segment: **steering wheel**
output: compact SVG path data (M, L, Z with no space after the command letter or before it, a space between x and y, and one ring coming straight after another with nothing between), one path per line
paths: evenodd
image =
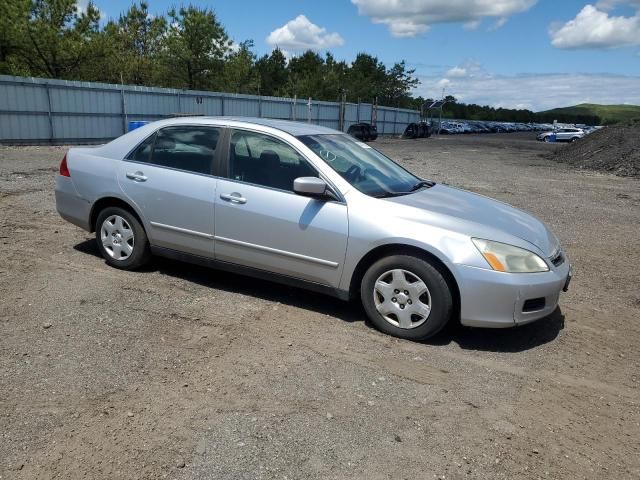
M336 154L328 150L321 150L317 153L328 162L332 162L337 158Z
M350 182L352 182L356 180L359 176L361 172L361 168L357 165L352 165L343 175L346 180Z

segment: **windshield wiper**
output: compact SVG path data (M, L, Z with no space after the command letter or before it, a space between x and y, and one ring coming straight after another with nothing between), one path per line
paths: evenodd
M436 183L431 181L426 181L422 180L418 182L411 188L411 192L412 192L424 187L429 188L433 187Z
M411 192L404 191L404 192L385 191L373 196L376 198L385 198L404 195L411 193Z
M427 181L421 180L414 185L410 190L406 191L385 191L373 197L378 198L386 198L396 196L400 196L409 194L414 192L421 188L429 188L433 187L436 183L431 181Z

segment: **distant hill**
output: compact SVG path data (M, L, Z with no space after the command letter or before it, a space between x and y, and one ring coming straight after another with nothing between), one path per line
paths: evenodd
M558 108L541 112L538 113L546 118L550 118L556 116L561 118L557 119L561 121L562 117L570 116L593 117L599 117L600 123L606 125L620 122L630 120L634 118L640 118L640 106L632 105L611 105L589 104L585 103L569 107Z

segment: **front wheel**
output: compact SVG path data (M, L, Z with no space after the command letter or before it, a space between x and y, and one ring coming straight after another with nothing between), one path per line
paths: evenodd
M376 328L393 336L413 340L424 340L437 334L448 322L452 314L453 301L449 285L439 270L430 263L420 258L406 255L393 255L377 261L366 272L361 283L361 299L368 317Z
M108 207L100 212L96 221L95 229L98 248L108 264L116 268L128 270L133 270L140 267L149 261L150 249L145 230L136 217L128 211L119 207Z

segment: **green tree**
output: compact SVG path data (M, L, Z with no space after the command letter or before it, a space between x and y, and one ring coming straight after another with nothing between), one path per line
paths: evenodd
M322 89L323 83L324 65L324 61L321 56L312 50L308 50L301 55L291 58L288 64L289 77L288 86L288 95L292 96L296 95L301 98L313 97L317 98Z
M163 51L167 29L167 20L161 16L154 17L150 13L146 2L142 1L138 4L132 4L130 8L115 21L110 21L105 27L101 41L106 54L103 64L105 80L117 83L121 81L129 84L153 86L158 85L167 85L167 74L160 63L160 55Z
M191 5L177 10L173 9L168 13L170 25L167 43L166 58L178 86L194 89L201 89L209 87L219 88L223 86L223 78L224 56L230 51L231 43L224 28L218 21L214 12L207 8L201 8Z
M347 89L348 73L349 68L346 62L342 61L336 61L332 54L327 52L325 57L321 88L315 97L322 100L329 100L336 101L340 100L342 92Z
M256 68L260 77L260 94L267 96L273 96L284 95L288 83L289 73L285 56L279 48L275 48L270 55L265 55L256 62Z
M377 57L364 53L359 53L350 66L347 77L347 100L354 102L360 101L367 102L371 102L377 97L384 95L387 81L387 74L385 65L379 61Z
M23 43L26 23L29 17L31 0L0 0L0 74L20 74L20 70L16 68L14 56L19 53Z
M259 93L260 87L260 74L257 69L255 62L256 58L251 49L254 41L248 40L240 43L238 49L227 56L224 66L224 90L235 93L255 94Z
M78 13L77 0L32 0L29 4L28 14L22 23L9 30L9 34L18 35L22 38L13 38L7 43L12 45L14 57L18 68L27 69L31 75L69 79L78 78L83 64L95 60L95 40L98 34L100 14L97 8L90 2L84 12ZM13 4L19 11L21 2ZM20 12L16 20L20 21Z
M413 76L415 69L408 69L404 60L393 65L393 67L386 72L386 83L383 95L383 102L393 106L410 107L412 103L411 98L411 91L420 83L418 79Z

